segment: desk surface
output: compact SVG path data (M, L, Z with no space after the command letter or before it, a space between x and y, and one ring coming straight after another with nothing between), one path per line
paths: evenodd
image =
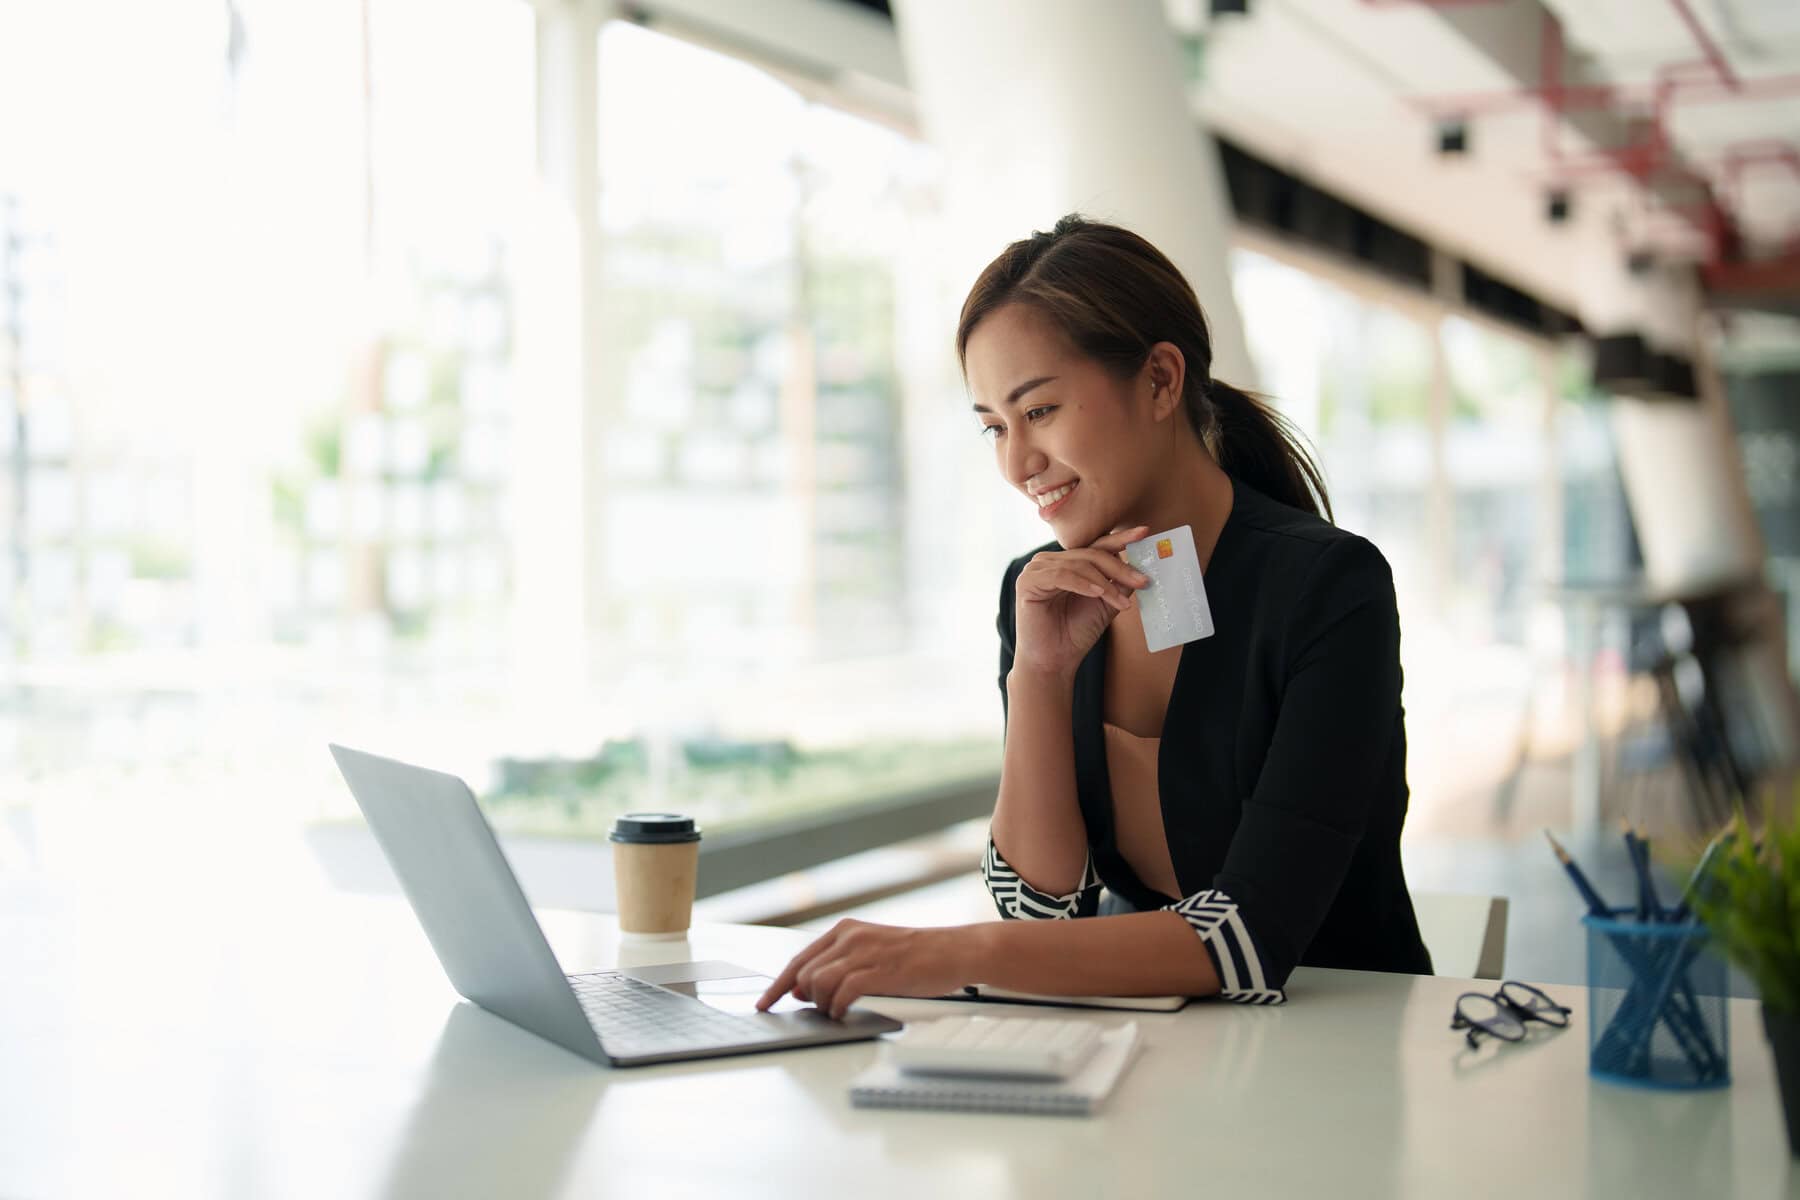
M281 909L220 907L198 888L148 904L131 894L74 897L0 883L0 1198L64 1196L723 1196L1239 1196L1774 1196L1790 1194L1790 1168L1768 1056L1753 1003L1732 1001L1732 1087L1712 1093L1662 1094L1591 1083L1586 1074L1585 996L1577 989L1552 989L1577 1010L1570 1030L1532 1044L1466 1053L1446 1023L1463 980L1307 970L1296 972L1285 1009L1198 1004L1179 1014L1095 1014L1096 1021L1140 1020L1148 1046L1103 1114L1093 1120L853 1110L845 1085L877 1052L870 1043L622 1071L594 1067L457 1000L400 901L323 895ZM778 928L698 927L688 944L631 950L633 962L672 957L726 958L773 972L806 937ZM543 919L565 967L578 970L619 960L610 918L548 912ZM901 1017L968 1006L879 1000L873 1006Z

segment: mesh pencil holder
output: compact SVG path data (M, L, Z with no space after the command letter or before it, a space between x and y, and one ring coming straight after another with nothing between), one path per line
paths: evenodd
M1699 922L1663 923L1638 921L1630 909L1615 909L1610 917L1584 916L1587 933L1590 1075L1603 1080L1653 1088L1692 1089L1726 1086L1730 1081L1725 963L1709 947L1709 932Z

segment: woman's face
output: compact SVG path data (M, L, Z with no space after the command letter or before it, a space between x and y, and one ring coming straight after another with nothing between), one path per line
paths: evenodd
M1147 489L1159 425L1150 402L1155 361L1134 377L1123 381L1080 352L1047 318L1029 304L1011 303L994 310L975 327L965 347L966 376L984 435L994 440L996 460L1003 477L1033 505L1063 547L1084 547L1121 525Z

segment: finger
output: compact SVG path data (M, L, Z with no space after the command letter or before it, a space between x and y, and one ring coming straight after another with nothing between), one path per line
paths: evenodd
M1083 593L1100 599L1116 611L1121 611L1131 606L1136 588L1131 580L1117 581L1089 562L1072 563L1066 570L1070 571L1073 578L1078 578L1084 582L1085 589Z
M1038 604L1054 602L1068 594L1086 597L1098 597L1104 594L1107 585L1097 578L1064 569L1039 573L1028 581L1022 575L1017 585L1017 593L1020 604Z
M793 988L801 972L809 962L826 951L837 935L839 929L835 928L816 939L792 958L756 1003L757 1011L764 1011Z
M837 986L828 1014L835 1020L843 1020L851 1006L859 999L868 994L868 990L877 975L877 969L866 967L847 973Z
M1103 572L1084 562L1072 561L1061 567L1052 579L1062 590L1082 595L1103 599L1116 590L1116 585Z
M1072 557L1064 557L1038 568L1029 580L1022 574L1019 583L1019 591L1029 599L1039 600L1054 598L1058 592L1072 592L1079 595L1100 596L1115 585L1112 579L1091 560Z
M802 971L801 980L811 1002L822 1011L829 1012L836 989L844 976L849 973L851 963L846 957L834 957L816 961Z
M1073 569L1068 574L1064 591L1099 600L1115 612L1122 611L1132 603L1130 592L1106 577L1103 573L1084 569Z
M1110 611L1109 615L1122 612L1133 604L1130 594L1113 585L1107 584L1098 598Z
M1110 533L1094 541L1088 548L1108 553L1116 553L1131 543L1140 540L1151 531L1147 525L1139 525Z
M1122 559L1116 554L1093 549L1069 552L1080 557L1081 561L1092 564L1109 578L1131 589L1148 586L1151 578Z
M1128 597L1138 588L1149 585L1149 578L1115 556L1092 550L1061 553L1042 562L1036 561L1021 574L1016 587L1019 595L1030 602L1053 599L1057 591L1067 591L1090 596L1104 596L1108 589L1121 588Z
M755 1003L756 1011L765 1011L794 987L797 976L799 958L791 960Z

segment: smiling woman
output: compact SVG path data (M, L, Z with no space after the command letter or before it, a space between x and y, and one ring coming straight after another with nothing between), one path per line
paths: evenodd
M1130 231L1073 216L1008 248L982 273L965 304L956 339L971 395L1004 480L1038 508L1056 540L1010 564L1000 589L1000 686L1007 722L1003 772L983 873L1001 915L1026 921L915 931L845 921L796 957L763 1000L791 991L837 1014L867 993L933 995L973 981L1048 994L1215 994L1246 1003L1277 1003L1296 964L1429 973L1401 866L1398 845L1407 805L1398 622L1390 569L1370 542L1335 528L1317 466L1266 402L1210 377L1211 341L1193 290L1163 254ZM1216 632L1163 652L1149 652L1135 594L1152 582L1123 559L1133 540L1189 526Z

